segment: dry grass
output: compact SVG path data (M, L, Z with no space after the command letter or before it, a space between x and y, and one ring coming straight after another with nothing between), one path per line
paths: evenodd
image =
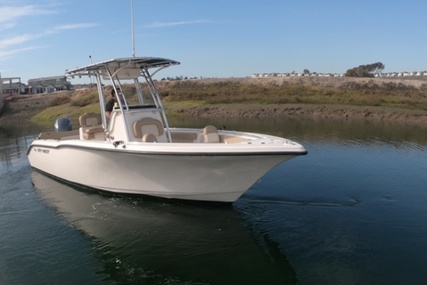
M427 110L427 84L413 84L414 82L389 81L372 79L366 80L357 80L345 78L329 78L313 80L309 78L273 80L266 78L266 82L256 79L215 81L211 82L204 80L191 80L172 83L160 83L162 96L167 98L167 101L201 101L207 104L252 103L261 104L323 104L365 106L395 107L413 109Z
M427 117L427 81L412 79L385 79L343 78L290 77L286 78L232 78L158 82L158 86L170 116L186 114L194 116L236 116L240 117L249 116L306 116L330 118L360 118L367 119L420 121L424 122ZM99 112L99 104L95 89L82 89L71 92L20 96L6 103L5 109L0 119L1 124L14 123L32 118L33 122L50 123L60 116L66 116L76 121L78 116L86 112L92 111ZM135 88L128 86L123 86L125 94L135 94ZM111 90L107 86L106 95Z

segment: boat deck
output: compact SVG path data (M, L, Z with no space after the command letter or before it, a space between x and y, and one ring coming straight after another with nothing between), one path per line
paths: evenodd
M205 141L203 137L203 129L185 129L181 131L173 130L171 131L172 143L204 143ZM53 131L39 133L38 139L63 140L77 140L82 139L81 135L79 130L73 130L71 131L65 131L59 132ZM218 134L219 139L218 143L227 143L225 144L247 142L251 139L240 136L228 134ZM106 141L105 136L94 136L84 140L102 141ZM137 140L141 142L143 140Z

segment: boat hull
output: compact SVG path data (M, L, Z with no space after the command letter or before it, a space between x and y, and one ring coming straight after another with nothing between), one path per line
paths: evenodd
M30 147L28 151L28 157L32 167L66 181L84 186L111 192L149 195L157 197L191 200L226 202L234 202L258 180L267 172L277 165L298 155L298 153L265 153L255 152L249 153L190 152L176 152L172 153L152 152L146 149L142 150L93 146L95 147L61 144L54 145L37 139Z

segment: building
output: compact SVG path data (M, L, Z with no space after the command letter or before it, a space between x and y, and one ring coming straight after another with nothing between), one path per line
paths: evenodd
M70 90L72 86L70 82L68 82L66 76L56 76L52 77L45 77L33 79L28 80L28 82L30 93L36 94L39 93L51 93L57 91L66 90Z
M21 82L21 78L19 77L2 77L0 81L1 81L2 87L2 97L8 97L21 94L25 94L28 93L28 88L25 84Z

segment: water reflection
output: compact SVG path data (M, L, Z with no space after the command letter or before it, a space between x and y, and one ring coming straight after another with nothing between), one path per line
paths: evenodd
M170 116L169 119L170 126L179 127L203 127L208 124L213 124L219 127L224 127L231 130L239 130L264 133L291 138L298 140L303 140L319 142L326 141L331 142L339 140L358 141L370 141L397 142L411 142L421 144L427 144L427 126L408 124L399 122L395 123L388 122L356 120L352 121L344 120L322 120L283 118L227 118L223 117L215 118L207 118L183 116ZM10 126L4 126L0 127L0 142L5 138L18 137L38 134L40 131L53 130L54 122L49 126L43 126L30 123ZM74 129L78 128L78 122L73 122Z
M36 171L32 171L32 179L34 187L42 201L55 209L67 224L82 231L91 238L103 265L103 272L98 273L117 282L134 282L143 281L147 284L167 284L171 283L194 284L295 284L296 279L295 273L284 256L278 249L276 244L265 235L251 232L245 227L239 214L230 205L224 206L205 204L192 204L137 197L104 195L69 186L52 179Z
M0 175L6 173L12 169L17 164L23 165L26 161L26 151L33 138L32 137L18 136L7 133L0 129L0 158L1 164L0 171ZM22 157L25 157L25 160L21 160Z
M399 123L363 121L331 120L315 120L301 119L277 118L266 119L252 118L207 118L185 117L174 117L171 121L171 126L176 126L191 127L196 126L201 127L207 124L213 124L219 127L224 126L228 129L244 130L246 131L266 133L293 139L319 142L353 141L380 141L390 143L408 141L415 143L422 144L427 143L427 127L424 126Z

